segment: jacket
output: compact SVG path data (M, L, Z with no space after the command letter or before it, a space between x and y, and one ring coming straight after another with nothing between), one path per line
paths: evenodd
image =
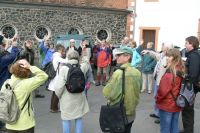
M15 95L20 109L23 105L25 101L32 92L32 91L36 89L46 81L48 77L47 74L38 68L34 66L31 66L30 69L34 76L30 78L22 79L18 78L13 75L11 77L8 81L11 85L15 83L16 81L18 82L15 87L14 90ZM35 126L35 122L34 113L32 107L32 95L29 100L30 100L30 106L28 106L28 103L26 104L24 108L21 112L20 116L16 123L12 124L6 124L6 128L12 130L26 130L31 128ZM2 87L2 92L5 88L5 83ZM30 111L30 115L29 113Z
M42 41L39 46L40 50L44 53L45 56L43 60L42 61L41 67L42 66L43 67L48 63L52 61L53 53L56 51L54 49L50 49L45 46L44 41Z
M68 60L66 59L64 59L60 56L62 56L60 53L56 52L53 54L53 60L52 60L54 68L54 70L57 70L57 73L55 77L53 77L55 78L51 80L48 87L49 90L54 91L55 89L54 90L55 86L55 80L60 72L61 71L59 71L61 66L65 63L68 63Z
M19 52L18 48L17 47L13 47L11 51L11 53L6 52L8 53L7 54L0 56L0 89L3 84L5 80L6 81L9 77L10 78L11 75L8 68L10 64L14 61L16 57Z
M132 68L130 63L127 63L120 66L123 68L125 68L125 91L124 104L126 111L126 115L128 116L128 120L129 122L134 120L135 119L136 111L136 107L138 104L139 100L139 96L141 85L141 74L136 68ZM122 96L122 70L118 69L113 73L113 74L111 78L103 89L103 94L106 99L107 99L109 104L113 105L119 102Z
M107 48L104 49L100 48L100 50L97 54L97 66L100 67L105 67L109 65L110 63L111 65L111 54L109 49Z
M137 52L136 48L133 48L133 54L131 64L131 66L136 68L141 66L141 62L142 60L141 55Z
M67 66L63 66L60 68L60 72L57 77L55 83L56 84L55 88L55 92L58 97L60 101L61 119L64 120L72 120L83 117L85 114L89 112L89 106L87 101L86 96L84 91L80 93L69 93L66 88L65 85L67 78L67 76L69 68ZM87 67L83 65L81 65L81 69L85 75L86 71L87 73ZM78 64L78 61L76 60L69 60L68 63L73 64Z
M165 54L163 52L161 53L157 53L153 51L149 50L148 51L148 55L149 55L157 61L157 63L154 70L153 74L154 78L156 81L156 85L158 86L162 77L166 71L166 68L167 62Z
M188 72L187 75L187 77L192 84L193 82L195 92L198 92L199 91L196 85L194 84L197 83L198 79L200 75L200 54L199 54L197 49L194 49L192 50L188 52L187 51L186 58L187 56L186 65L185 63Z
M142 73L148 74L152 74L154 72L154 68L155 68L157 62L156 61L156 60L147 54L148 55L144 55L143 57L142 68L141 67Z
M179 93L181 86L182 81L182 77L176 76L175 79L175 84L173 79L174 75L172 73L166 72L161 79L158 91L156 97L156 104L157 108L158 108L165 111L170 112L180 112L181 110L181 108L177 106L172 95L172 92L175 98L179 95ZM171 94L170 92L171 91Z

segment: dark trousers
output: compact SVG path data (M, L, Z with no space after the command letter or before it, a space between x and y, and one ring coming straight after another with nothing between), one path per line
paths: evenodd
M7 129L7 133L34 133L34 127L31 128L26 130L19 131L13 130L11 130Z
M133 122L133 121L129 123L125 126L125 131L123 132L119 132L122 133L131 133L131 129Z
M194 105L186 107L182 110L182 119L183 123L184 133L193 133L194 125Z
M53 91L51 99L51 102L50 109L54 111L58 111L59 107L58 109L58 104L59 100L55 93L55 91Z

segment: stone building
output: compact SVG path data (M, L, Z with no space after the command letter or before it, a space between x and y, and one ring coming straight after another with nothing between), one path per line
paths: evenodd
M126 34L127 21L127 17L131 12L127 10L128 4L128 0L0 0L0 30L4 33L6 38L12 38L16 35L20 35L20 41L22 42L27 39L32 39L36 41L40 41L46 33L54 41L57 35L72 34L82 34L92 36L93 40L97 39L99 40L106 39L113 43L119 43Z

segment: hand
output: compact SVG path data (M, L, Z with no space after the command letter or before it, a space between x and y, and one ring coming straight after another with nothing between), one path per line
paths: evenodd
M148 52L148 50L144 50L140 53L143 55L147 54Z
M144 44L144 40L143 39L140 41L140 45L143 45Z
M44 39L45 42L48 41L48 35L46 35L45 34Z
M91 86L90 82L87 82L85 86L85 87L87 90L90 89L90 84Z
M30 65L28 61L24 59L20 60L17 62L21 65L20 66L26 69L30 69Z

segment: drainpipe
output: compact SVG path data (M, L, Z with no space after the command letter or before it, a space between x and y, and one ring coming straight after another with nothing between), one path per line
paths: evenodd
M137 0L134 0L134 10L133 15L134 13L133 20L134 18L133 25L133 38L135 41L135 27L136 13L136 5L137 1L136 3Z

